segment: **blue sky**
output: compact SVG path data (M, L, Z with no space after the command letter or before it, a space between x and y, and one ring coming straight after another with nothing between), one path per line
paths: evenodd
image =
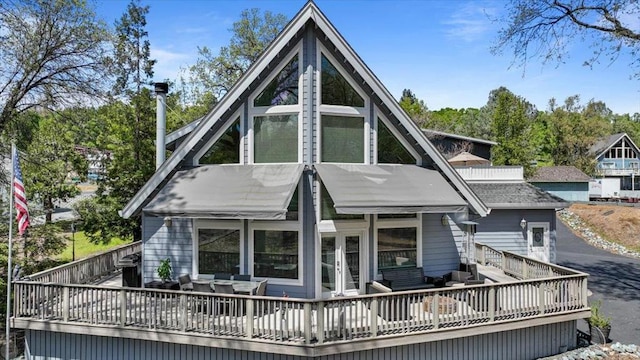
M579 94L583 104L592 99L604 101L615 113L640 113L640 79L631 79L630 56L624 54L616 62L600 64L591 69L582 65L591 51L586 43L580 43L577 38L568 44L570 57L562 64L543 64L536 59L528 64L525 72L522 68L510 67L512 58L508 48L502 56L491 55L489 49L494 42L500 26L489 19L500 15L504 11L505 1L393 1L381 0L359 1L317 0L316 3L338 30L397 99L404 88L409 88L433 110L448 107L456 108L479 107L485 105L490 91L503 85L542 109L547 109L549 99L554 98L561 103L569 96ZM158 62L155 68L155 80L176 79L181 68L196 62L198 45L216 50L229 43L231 24L238 19L242 10L256 7L292 18L307 1L301 0L247 1L209 1L147 0L142 3L150 6L147 22L152 55ZM110 24L125 11L128 1L114 0L98 0L98 14ZM640 19L634 20L633 28L640 29Z

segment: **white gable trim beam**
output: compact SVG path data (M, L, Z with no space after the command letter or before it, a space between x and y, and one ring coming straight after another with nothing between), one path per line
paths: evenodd
M315 168L333 201L337 214L387 214L410 213L441 213L464 212L467 208L467 203L457 193L438 171L430 170L414 165L398 165L394 164L374 165L350 164L316 164Z
M176 172L173 177L142 211L147 214L157 216L174 216L216 219L244 219L285 220L288 207L298 183L304 166L299 164L253 165L209 165Z

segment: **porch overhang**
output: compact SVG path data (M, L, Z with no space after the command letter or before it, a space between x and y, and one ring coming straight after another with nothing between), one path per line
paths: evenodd
M237 164L228 164L224 165L207 165L176 172L172 178L143 210L145 214L156 216L171 216L225 219L249 219L282 220L286 218L287 209L299 181L304 166L300 164L241 165Z
M468 204L445 179L438 171L426 169L415 165L393 165L389 164L377 165L349 164L316 164L315 168L333 201L337 214L390 214L413 213L441 213L464 212L467 208Z

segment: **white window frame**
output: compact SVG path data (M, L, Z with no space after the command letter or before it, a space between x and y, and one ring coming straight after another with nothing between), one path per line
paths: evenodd
M316 84L316 108L317 130L317 141L316 146L317 162L322 163L322 115L327 115L363 118L364 122L363 126L364 156L364 160L363 164L370 164L371 144L371 135L372 120L370 117L370 99L354 81L350 76L346 75L340 64L319 40L316 40L316 46L318 50L316 56L316 65L317 63L315 78L317 79ZM364 100L364 107L359 107L336 105L322 104L322 98L321 63L322 54L330 61L349 84Z
M374 276L376 280L382 279L381 275L378 268L378 229L405 228L416 227L416 267L422 267L422 213L417 213L415 218L384 219L379 219L377 215L375 217L373 235L374 239L373 246L373 264Z
M298 184L298 220L270 220L268 221L248 220L248 230L249 234L248 249L248 268L252 278L257 280L268 279L270 284L282 285L301 286L303 285L304 254L303 249L303 211L304 205L302 180ZM277 231L296 231L298 234L298 275L297 279L272 278L262 277L256 277L253 271L254 267L254 243L255 237L254 233L256 230Z
M200 160L220 138L224 135L227 130L235 121L239 119L240 127L239 164L244 164L244 144L245 140L244 133L244 123L242 113L243 112L239 109L227 120L224 126L223 125L224 130L211 137L209 140L195 155L192 162L193 166L200 166Z
M245 252L244 245L244 231L243 220L224 220L202 219L194 219L193 224L194 231L192 237L193 248L192 251L193 255L192 270L193 279L212 279L214 274L205 274L201 276L199 273L199 229L239 230L240 242L240 265L239 263L241 273L244 268L244 256Z
M411 146L408 143L404 137L400 135L394 125L393 127L387 117L382 114L377 107L375 107L374 116L374 137L373 142L374 146L373 150L374 154L375 164L378 164L378 131L379 127L378 123L378 119L382 120L385 126L390 130L393 135L401 144L414 158L416 162L416 165L422 165L422 159L419 153Z
M254 122L256 117L262 116L285 115L297 115L298 131L298 154L297 163L302 163L303 159L303 118L303 72L303 48L301 43L291 50L280 64L270 75L248 98L248 129L247 133L248 143L248 164L255 164L254 147ZM254 106L254 100L264 89L296 55L298 55L298 104L290 105L260 106ZM264 165L269 163L260 163Z

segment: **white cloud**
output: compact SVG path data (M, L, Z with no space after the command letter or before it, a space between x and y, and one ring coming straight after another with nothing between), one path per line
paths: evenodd
M472 42L484 37L486 33L493 31L490 18L495 14L495 9L488 7L480 6L476 3L468 3L457 9L448 20L442 21L445 28L445 32L449 37L461 39L466 42Z
M151 58L157 60L156 64L154 67L154 78L158 80L162 80L166 79L173 80L177 78L180 68L195 62L196 56L198 54L193 54L174 52L164 49L151 47Z

